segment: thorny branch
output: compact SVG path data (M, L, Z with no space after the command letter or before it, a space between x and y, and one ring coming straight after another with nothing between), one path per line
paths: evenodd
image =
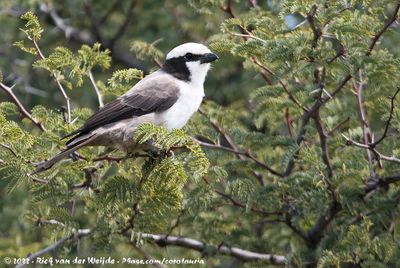
M45 131L46 131L46 129L41 122L36 119L27 111L23 105L19 100L16 95L12 92L13 87L9 87L4 84L0 82L0 89L1 89L12 99L13 103L15 103L19 110L22 115L32 121L34 125L38 127L40 130Z

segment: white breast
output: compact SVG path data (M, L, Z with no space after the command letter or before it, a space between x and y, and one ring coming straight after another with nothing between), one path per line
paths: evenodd
M193 87L193 84L189 84L183 81L179 81L180 92L180 96L176 102L172 107L167 110L156 115L157 119L168 129L178 128L182 128L187 122L193 114L193 113L197 111L201 103L204 96L204 92L203 85L199 86Z

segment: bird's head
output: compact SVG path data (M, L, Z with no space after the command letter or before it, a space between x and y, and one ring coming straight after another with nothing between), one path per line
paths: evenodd
M165 63L162 68L165 71L173 75L179 79L190 82L199 83L203 83L207 73L210 67L210 63L218 59L218 56L210 51L205 45L197 43L185 43L178 46L173 49L167 54Z

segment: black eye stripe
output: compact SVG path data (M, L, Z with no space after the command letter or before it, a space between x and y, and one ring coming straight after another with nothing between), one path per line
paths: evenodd
M189 62L192 61L196 61L200 60L200 59L202 55L195 54L189 53L188 53L184 56L182 57L186 60L185 61Z

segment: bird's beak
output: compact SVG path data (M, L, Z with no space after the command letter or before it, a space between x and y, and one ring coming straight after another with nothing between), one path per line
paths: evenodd
M209 63L214 61L218 59L218 56L216 54L212 53L209 53L202 55L200 61L200 63Z

